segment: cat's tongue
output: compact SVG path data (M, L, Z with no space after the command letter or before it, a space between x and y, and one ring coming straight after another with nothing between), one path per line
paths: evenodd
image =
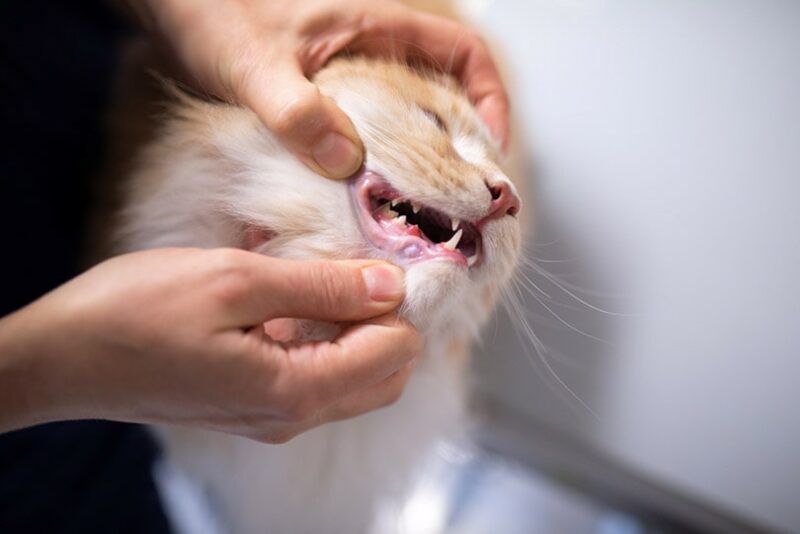
M390 254L401 263L407 264L425 260L440 260L447 261L469 268L477 262L480 254L480 232L471 224L451 219L442 213L411 200L403 200L401 194L389 186L384 179L375 173L367 171L352 181L352 186L355 208L362 232L373 245Z

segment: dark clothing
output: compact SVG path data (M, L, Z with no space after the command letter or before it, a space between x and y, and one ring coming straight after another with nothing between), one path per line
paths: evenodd
M118 44L127 31L124 22L100 2L73 0L1 0L0 7L0 189L2 241L0 275L0 316L14 311L80 272L90 195L90 179L102 161L104 140L102 120L117 57ZM141 426L106 422L72 422L47 425L0 435L0 533L26 532L168 532L168 528L151 475L151 466L158 452L153 441Z
M14 432L0 436L0 532L10 533L168 533L169 529L152 477L151 466L157 452L154 442L141 426L127 424L95 421L81 421L50 424Z

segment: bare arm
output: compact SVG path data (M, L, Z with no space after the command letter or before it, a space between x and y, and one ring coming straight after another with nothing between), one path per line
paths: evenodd
M420 348L420 337L413 328L390 313L403 299L402 270L381 262L291 262L235 250L162 249L131 254L108 260L0 322L0 432L49 421L84 418L185 424L229 432L268 442L282 442L305 430L328 421L351 417L390 403L400 395ZM264 333L263 322L284 316L352 322L334 342L279 344Z

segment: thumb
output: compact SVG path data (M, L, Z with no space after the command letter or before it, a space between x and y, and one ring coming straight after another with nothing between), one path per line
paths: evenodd
M292 318L331 321L359 321L387 313L399 306L405 295L403 270L388 263L372 260L330 261L298 261L273 258L249 253L239 265L244 283L238 284L237 289L227 300L229 326L238 328L257 324L276 318Z
M318 88L305 77L298 64L284 61L275 61L269 70L259 70L247 82L244 92L244 103L252 109L281 142L312 170L327 177L339 179L349 177L359 169L363 160L363 146L351 121L331 99L320 92Z

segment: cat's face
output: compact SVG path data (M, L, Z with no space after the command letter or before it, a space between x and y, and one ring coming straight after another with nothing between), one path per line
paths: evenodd
M516 216L520 209L520 200L514 186L499 168L500 154L473 108L451 79L443 77L425 77L405 67L360 60L344 60L335 63L319 74L315 82L348 113L362 138L367 152L364 170L355 177L350 186L352 206L361 234L377 254L406 268L409 287L408 308L410 316L418 323L429 320L438 313L453 314L452 304L491 307L496 289L507 280L516 262L520 241L520 228ZM480 292L481 304L474 298Z
M339 182L315 175L284 149L251 112L239 108L185 100L160 140L151 147L139 176L135 176L127 215L128 249L163 245L182 246L237 246L287 258L381 258L406 268L407 296L402 312L419 327L465 327L474 333L492 307L499 288L507 281L516 263L520 247L519 200L512 184L499 168L497 150L473 108L450 79L424 78L404 66L365 60L338 60L319 73L314 82L350 116L366 147L365 167L351 180Z

